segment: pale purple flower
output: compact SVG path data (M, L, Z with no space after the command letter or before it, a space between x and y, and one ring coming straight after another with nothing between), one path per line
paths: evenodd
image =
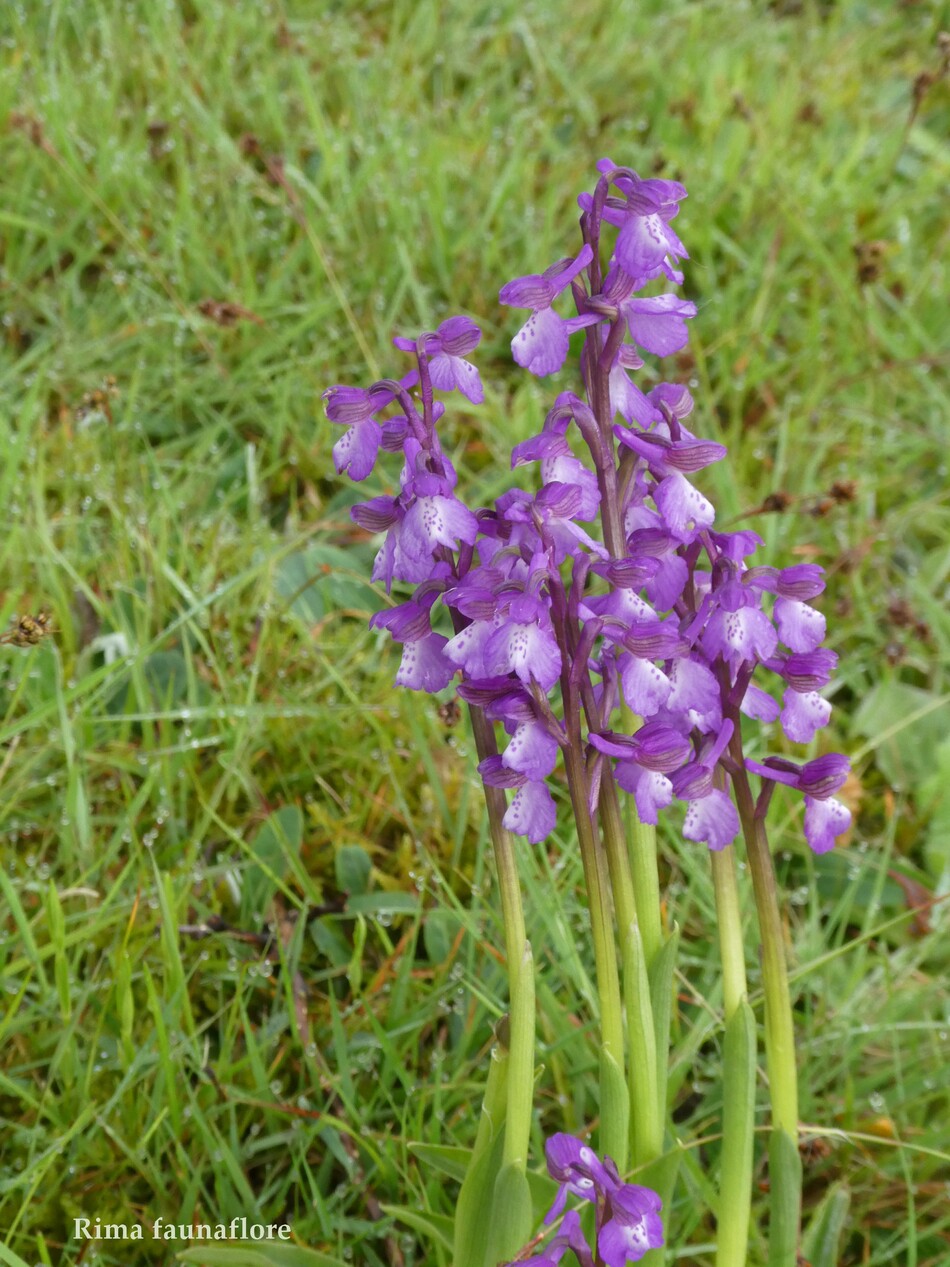
M576 258L561 260L540 275L528 275L515 279L503 286L499 294L499 303L517 308L530 308L533 313L511 342L512 357L518 364L539 376L546 376L560 369L568 353L570 335L578 329L597 323L602 318L592 313L566 319L559 316L551 306L559 295L592 260L592 249L586 244Z
M478 369L466 357L478 344L481 338L481 330L471 319L457 315L441 323L435 333L422 336L432 386L442 392L457 389L473 403L481 403L485 397ZM401 350L415 352L417 347L416 341L402 337L395 337L392 343Z
M784 758L770 758L763 764L747 758L746 768L765 779L783 783L803 792L805 801L804 831L807 843L815 853L824 853L832 849L836 837L845 833L851 825L851 814L847 807L832 794L844 784L850 769L850 762L841 754L826 754L799 767Z
M667 356L682 349L688 341L686 320L696 315L696 306L692 302L680 299L671 293L648 298L628 298L619 304L620 311L626 321L630 337L636 345L658 356Z

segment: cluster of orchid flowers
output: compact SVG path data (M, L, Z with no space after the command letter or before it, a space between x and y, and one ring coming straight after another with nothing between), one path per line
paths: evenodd
M554 829L556 813L548 782L560 750L579 741L584 714L590 801L595 806L604 762L610 758L618 784L633 794L641 821L652 824L675 797L686 804L684 836L720 851L739 834L739 817L716 767L730 774L739 762L768 783L783 782L805 794L805 837L815 852L827 851L850 824L849 810L833 796L848 775L848 761L833 753L801 765L784 759L744 760L739 716L780 723L788 740L806 745L829 719L831 708L821 693L836 665L836 654L822 647L826 621L809 602L823 590L822 569L806 562L782 569L748 564L761 540L753 531L717 532L713 505L689 478L726 455L724 445L698 438L684 425L694 405L686 387L663 382L644 393L628 375L643 366L640 351L666 357L684 347L695 306L669 293L637 298L636 293L659 276L682 282L674 263L687 252L670 225L686 190L673 180L644 180L604 159L597 194L579 197L590 238L577 256L505 285L500 302L531 311L511 345L515 361L540 376L562 368L573 331L590 326L581 365L590 400L561 392L538 435L514 447L512 465L538 464L541 486L536 493L513 488L488 509L471 510L458 496L456 473L440 443L436 427L445 410L433 392L458 390L473 404L484 399L480 376L468 357L481 339L479 327L466 317L453 317L414 341L397 337L395 346L416 356L417 368L399 382L384 379L368 388L332 387L325 394L328 418L347 428L332 450L338 471L362 481L372 472L380 450L403 453L400 491L353 507L356 523L385 537L374 564L373 580L414 584L412 597L371 619L404 646L396 683L414 689L439 692L461 671L459 694L505 728L508 745L479 764L484 783L514 790L503 825L537 843ZM605 222L619 229L606 277L599 277L599 232ZM552 305L570 285L578 314L564 319ZM637 731L614 724L622 704L641 721ZM757 670L778 685L782 701L751 679ZM433 620L437 604L447 611L450 627ZM587 461L572 449L572 422ZM560 716L549 696L560 683ZM601 517L603 541L589 530ZM605 384L609 400L595 399Z

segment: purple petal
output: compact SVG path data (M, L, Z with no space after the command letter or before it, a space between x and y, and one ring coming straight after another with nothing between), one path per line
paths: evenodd
M684 823L683 834L688 839L699 842L706 842L711 850L718 851L732 843L739 831L740 825L737 811L730 798L724 791L714 789L702 799L690 801Z
M526 686L535 680L545 692L555 683L561 671L561 657L553 631L534 624L505 623L491 635L486 645L485 656L489 675L513 671Z
M673 798L673 788L670 779L660 772L647 769L630 761L619 761L616 766L615 775L618 785L633 794L639 818L644 823L654 825L658 824L658 810L668 807Z
M332 451L334 463L338 473L346 471L354 481L362 481L372 472L378 452L381 438L381 428L375 421L369 420L349 427L334 445Z
M481 338L481 330L474 321L464 316L456 316L446 320L439 325L437 335L444 351L451 357L463 357L475 349Z
M780 714L780 707L777 701L765 691L753 683L750 683L740 706L742 712L750 718L766 723L774 722Z
M350 515L354 522L367 531L374 533L385 531L398 521L401 512L397 500L390 496L380 496L351 507Z
M518 726L502 757L505 766L523 774L533 781L543 780L553 770L556 763L558 748L557 740L537 721L530 721Z
M774 615L781 641L794 652L804 653L814 651L824 639L826 630L825 616L804 602L779 597L775 600Z
M402 541L405 549L418 555L431 554L439 544L455 549L460 540L470 544L474 543L477 532L477 522L474 514L457 499L438 495L429 497L418 497L407 512L403 525Z
M564 435L550 431L543 432L514 446L511 457L512 470L522 464L570 455L570 447Z
M809 797L816 799L827 799L844 784L850 771L850 763L847 757L836 753L829 753L806 763L802 767L799 774L798 786Z
M610 411L612 415L619 414L630 423L635 422L643 426L650 426L659 416L659 412L644 393L630 380L624 367L616 361L609 374Z
M776 592L783 597L801 601L813 598L820 594L825 588L823 568L814 564L799 564L780 571L776 583Z
M453 356L443 352L436 355L429 363L430 374L433 387L441 391L449 391L456 388L474 404L483 403L484 393L478 370L468 361L459 356Z
M502 287L499 293L499 302L504 305L519 308L529 308L535 310L550 306L558 292L550 280L540 275L527 275L513 280Z
M671 610L684 591L689 576L688 565L677 553L670 552L658 558L656 571L652 577L647 579L645 587L646 593L651 602L660 610Z
M837 655L828 649L819 647L815 652L803 653L795 653L788 656L781 669L782 675L792 688L799 691L815 691L827 684L838 660Z
M711 502L702 495L682 474L672 473L664 478L654 491L654 499L666 525L675 536L684 540L691 539L699 529L710 527L715 520L715 510Z
M629 215L624 222L618 235L615 248L617 260L625 272L632 277L643 278L655 275L668 250L664 223L657 213L645 215Z
M805 796L805 810L804 829L806 840L813 851L820 854L827 852L834 846L835 838L846 832L851 824L851 813L841 802L834 798L829 798L820 800Z
M600 499L600 494L596 475L570 453L562 455L545 457L541 463L540 470L542 479L546 482L560 482L574 485L580 491L580 502L575 516L586 523L595 519Z
M433 693L445 688L455 675L457 669L442 654L447 641L443 636L433 633L426 637L405 643L401 663L395 679L397 685Z
M767 659L774 653L777 643L777 635L768 617L757 608L747 607L734 612L728 612L718 609L712 615L702 637L702 646L712 660L719 653L734 670L745 661Z
M609 1206L611 1217L605 1222L598 1235L597 1245L600 1256L608 1267L625 1267L626 1263L640 1261L651 1249L660 1248L664 1245L662 1222L659 1215L661 1204L659 1197L650 1190L633 1185L625 1185L611 1195Z
M525 777L505 767L499 754L494 754L483 759L478 765L478 770L485 786L511 788L521 788L526 782Z
M619 662L624 699L632 711L640 717L651 717L666 703L672 688L670 680L662 670L650 661L627 653L620 657Z
M517 792L503 819L503 826L516 835L526 836L530 843L538 843L546 838L554 828L556 823L556 807L545 782L527 782Z
M492 637L498 628L498 618L489 620L477 620L462 630L449 641L445 649L446 656L454 663L463 669L466 676L477 679L491 678L494 672L487 667L486 650Z
M686 319L696 315L696 307L692 302L682 300L674 294L666 294L651 298L627 300L623 305L623 313L626 318L631 337L637 345L658 356L670 355L685 346L688 341Z
M690 725L705 733L713 730L718 731L722 721L720 690L714 675L706 666L692 659L677 659L669 671L672 689L666 705L672 711L682 711L686 713Z
M827 724L831 714L831 704L816 692L799 692L789 688L783 695L783 708L780 719L784 732L789 739L797 743L809 743L817 731Z
M511 349L514 360L521 366L538 376L545 376L554 373L562 367L569 349L569 337L565 321L548 307L534 312L512 341Z

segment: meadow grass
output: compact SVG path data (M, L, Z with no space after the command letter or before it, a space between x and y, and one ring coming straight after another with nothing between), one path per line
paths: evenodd
M939 3L435 3L22 2L0 13L0 140L6 195L0 212L2 501L0 620L49 607L58 632L33 649L0 648L0 961L7 1005L0 1026L0 1262L33 1264L170 1262L167 1246L77 1242L72 1219L290 1222L298 1244L368 1267L444 1264L461 1149L472 1142L492 1029L506 1007L501 937L472 742L450 712L393 689L394 651L365 625L380 599L365 582L373 552L346 515L355 492L333 476L320 390L402 368L389 339L467 311L483 325L484 407L455 409L446 439L476 501L509 486L504 454L537 429L553 390L511 366L512 315L496 306L497 287L574 249L575 198L601 155L688 182L681 232L692 250L685 291L699 303L689 351L663 370L692 384L705 431L730 444L733 461L709 477L723 520L757 528L773 562L821 561L831 576L824 603L839 656L834 742L855 757L853 837L831 857L808 856L793 806L777 802L773 826L795 963L808 1214L848 1204L838 1251L807 1242L817 1263L940 1265L950 1256L950 999L948 995L950 559L945 319L950 100L935 39L948 14ZM665 832L665 914L684 934L670 1091L683 1152L682 1181L670 1225L671 1262L711 1264L722 1035L714 911L707 858ZM548 1129L585 1130L597 1117L591 974L566 798L551 848L521 854L529 929L541 974L535 1162Z

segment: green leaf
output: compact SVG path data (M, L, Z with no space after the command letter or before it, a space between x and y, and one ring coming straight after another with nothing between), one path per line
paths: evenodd
M352 552L324 543L314 543L285 557L278 566L275 579L276 592L288 602L290 612L308 625L313 625L331 611L349 610L359 614L361 619L379 606L376 596L370 584L361 575Z
M442 1244L450 1252L453 1244L453 1220L448 1216L439 1215L406 1207L383 1204L381 1208L386 1214L432 1240Z
M950 870L950 778L950 738L943 741L934 752L932 773L920 785L920 799L930 816L930 820L924 846L924 857L928 871L939 882Z
M858 733L867 738L874 752L877 765L894 789L913 787L933 770L934 753L946 736L947 726L947 707L945 698L891 679L879 683L868 692L854 716L854 726Z
M848 1220L851 1198L850 1190L846 1184L838 1183L828 1191L815 1211L803 1239L803 1251L812 1267L835 1267L839 1260L839 1248L842 1233Z
M629 1152L630 1132L630 1097L623 1069L610 1051L602 1045L599 1055L599 1077L601 1118L599 1139L600 1153L611 1156L621 1173L626 1172Z
M141 670L148 698L144 701L133 697L131 705L135 709L150 707L159 710L176 707L187 700L189 691L188 668L184 657L178 650L154 652L143 660ZM130 697L134 690L132 679L127 673L122 673L118 684L108 698L106 708L111 716L121 715L130 707Z
M530 1188L524 1171L517 1162L510 1162L501 1169L496 1178L493 1193L489 1256L485 1262L492 1264L511 1261L531 1239L535 1224Z
M317 947L333 966L339 968L345 967L350 961L352 951L350 946L340 930L338 921L324 918L318 918L310 922L309 927L310 936Z
M360 845L343 845L337 851L335 859L335 870L338 888L352 896L361 895L367 891L372 864L369 854Z
M487 1082L475 1143L456 1205L453 1241L453 1267L485 1267L490 1232L493 1222L494 1182L503 1162L506 1111L508 1091L509 1057L498 1045L492 1049Z
M769 1167L770 1203L768 1267L785 1267L795 1263L800 1230L802 1167L796 1141L784 1130L772 1129L769 1143Z
M413 915L419 912L419 900L417 896L401 891L388 892L380 891L349 898L345 912L349 914L378 915Z
M275 892L278 882L289 872L289 854L299 855L303 837L303 815L299 806L287 804L267 817L251 843L250 850L259 865L250 865L244 876L241 907L242 919L247 919L253 914L262 913Z
M348 1267L341 1259L317 1251L286 1243L262 1242L242 1242L225 1246L191 1247L175 1255L180 1262L195 1264L199 1267Z
M458 916L452 910L436 909L427 913L423 927L423 941L428 958L432 964L438 966L446 963L451 955L452 948L461 926Z
M679 927L675 925L653 962L648 974L651 1004L653 1010L656 1057L656 1091L661 1121L665 1120L667 1104L671 1018L674 993L674 977L679 945Z
M7 1264L7 1267L29 1267L29 1265L12 1250L0 1243L0 1262Z
M465 1180L472 1154L470 1149L462 1147L446 1145L433 1145L412 1140L407 1146L410 1153L417 1158L426 1167L447 1175L451 1178L460 1182Z
M623 946L623 982L626 1011L629 1058L630 1084L628 1103L632 1118L633 1163L638 1168L653 1161L661 1154L664 1113L659 1100L657 1081L657 1051L654 1014L652 1009L644 949L638 924L634 921L627 930ZM662 959L662 949L656 959Z
M717 1261L724 1263L745 1263L748 1243L753 1171L754 1116L756 1073L756 1031L754 1014L744 997L726 1025L723 1067L723 1142L721 1160L718 1216Z

